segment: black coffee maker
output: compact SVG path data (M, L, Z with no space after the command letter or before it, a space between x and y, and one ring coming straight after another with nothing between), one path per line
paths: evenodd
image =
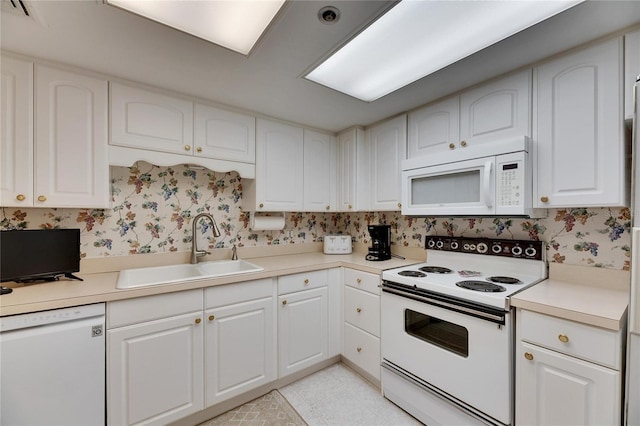
M368 253L365 258L366 260L377 261L387 260L391 258L391 252L390 245L391 241L390 230L390 225L369 225L368 229L371 239L371 245L368 250Z

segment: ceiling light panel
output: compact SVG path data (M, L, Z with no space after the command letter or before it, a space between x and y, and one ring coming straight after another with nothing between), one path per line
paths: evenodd
M308 74L305 78L365 101L370 102L443 68L567 9L582 1L497 1L403 0Z
M242 54L247 55L260 37L286 0L104 0L110 4L222 46Z

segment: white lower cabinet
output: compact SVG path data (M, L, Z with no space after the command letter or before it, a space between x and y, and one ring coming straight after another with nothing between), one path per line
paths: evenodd
M343 356L376 380L380 380L380 365L381 361L380 354L380 279L379 275L344 268L344 331Z
M203 350L202 289L133 299L108 303L107 310L107 423L111 425L161 425L174 421L203 409Z
M276 320L274 305L274 287L272 278L229 285L212 287L205 290L205 390L205 406L207 407L241 394L256 387L270 382L276 379Z
M518 309L517 315L516 374L516 425L617 425L621 424L622 400L622 331L607 330Z
M328 271L324 270L278 277L278 324L279 346L279 376L283 377L311 366L328 358L329 341L328 336Z

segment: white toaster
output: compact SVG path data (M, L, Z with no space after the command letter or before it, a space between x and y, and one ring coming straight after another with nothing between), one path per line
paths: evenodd
M324 238L324 248L323 250L324 254L348 254L352 253L352 239L350 235L326 235Z

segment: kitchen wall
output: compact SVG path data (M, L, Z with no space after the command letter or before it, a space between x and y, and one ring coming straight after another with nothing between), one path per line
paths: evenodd
M422 248L425 235L459 236L541 240L548 243L548 259L553 262L629 270L630 234L630 212L628 208L582 208L550 210L547 218L539 219L472 218L412 218L403 216L398 212L346 213L287 213L285 227L283 231L254 231L249 228L249 215L241 210L242 182L237 173L217 173L188 166L160 167L141 162L130 168L111 167L112 209L79 209L1 208L0 230L49 227L81 228L82 257L114 256L191 250L191 218L203 211L213 215L222 233L221 238L213 239L206 229L200 228L199 249L208 243L209 247L260 246L279 244L301 244L320 241L328 233L348 233L358 241L368 243L367 224L387 223L391 225L393 244Z

